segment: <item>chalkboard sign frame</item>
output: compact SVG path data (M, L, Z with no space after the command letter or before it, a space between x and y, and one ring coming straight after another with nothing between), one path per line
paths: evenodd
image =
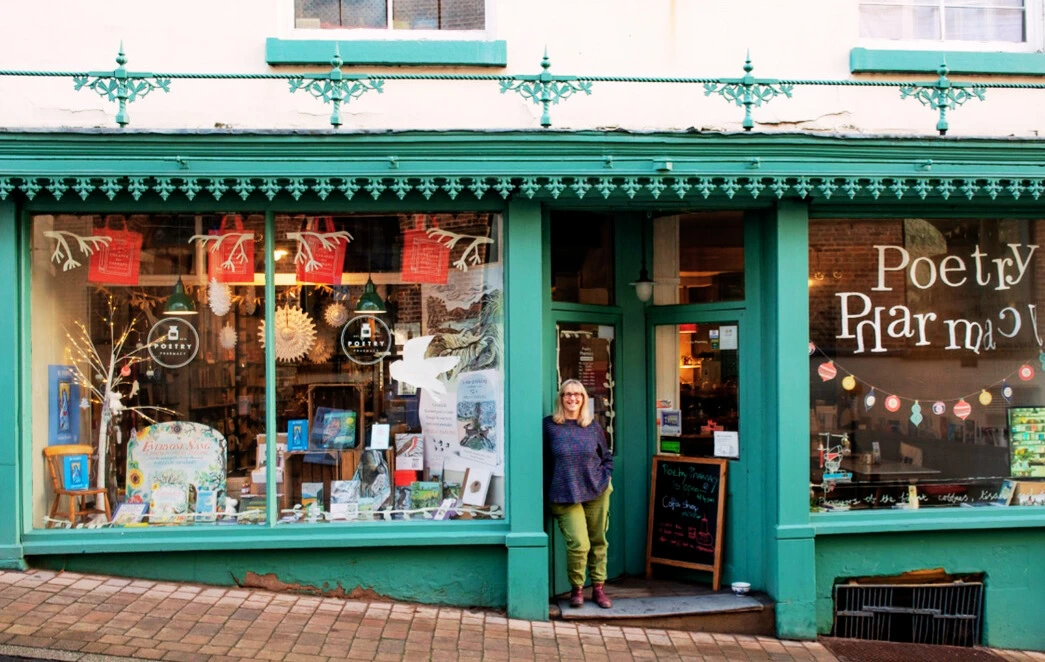
M712 589L718 592L721 582L721 566L722 536L724 524L724 511L729 458L685 457L669 455L654 455L653 461L649 505L649 511L646 559L646 575L649 579L652 574L652 564L659 564L708 571L712 573ZM654 518L658 496L656 480L661 463L686 464L699 464L717 468L719 475L717 498L717 514L714 551L713 565L692 563L669 558L653 557L653 538L656 525Z

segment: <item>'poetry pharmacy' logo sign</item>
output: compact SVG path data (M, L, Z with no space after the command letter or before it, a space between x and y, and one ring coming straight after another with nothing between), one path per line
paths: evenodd
M353 362L363 365L372 365L378 363L391 353L392 335L388 327L383 320L374 316L364 315L353 318L344 326L341 336L341 347L346 356Z
M156 363L167 368L179 368L188 365L197 355L199 348L199 336L194 327L185 320L180 318L164 318L159 321L150 329L147 339L149 354Z

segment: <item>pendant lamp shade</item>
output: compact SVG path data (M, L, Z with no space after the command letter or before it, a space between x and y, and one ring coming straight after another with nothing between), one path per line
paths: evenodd
M376 286L373 282L372 277L368 277L364 290L357 303L354 310L355 313L366 314L385 313L386 311L384 302L376 290Z
M168 298L164 307L164 314L169 315L193 315L197 314L196 304L193 300L186 292L180 274L178 280L174 287L174 290Z

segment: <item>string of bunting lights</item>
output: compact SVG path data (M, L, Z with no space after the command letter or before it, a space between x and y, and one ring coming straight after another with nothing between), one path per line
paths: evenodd
M1025 362L1018 368L1001 379L985 386L979 390L957 397L934 399L931 409L933 414L940 416L946 413L948 403L954 403L952 410L955 416L964 421L972 412L972 405L966 400L978 396L978 403L985 407L991 404L993 397L990 390L1000 386L1000 392L1007 404L1011 404L1014 391L1008 381L1014 377L1026 382L1035 378L1036 370L1030 362ZM828 360L818 365L817 372L824 383L835 379L840 369L845 375L841 381L842 388L848 391L855 390L858 381L870 388L864 399L864 411L869 411L876 405L878 397L876 387L868 381L857 376L835 360L831 358L812 342L809 342L809 355L818 354ZM884 405L888 412L898 412L904 400L912 402L910 420L917 426L924 420L920 399L882 391L886 394ZM1045 372L1045 351L1037 357L1042 369Z

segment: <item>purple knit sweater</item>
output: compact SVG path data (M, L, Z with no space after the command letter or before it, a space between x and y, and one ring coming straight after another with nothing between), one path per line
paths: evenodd
M609 450L604 431L598 422L593 422L586 428L580 427L575 421L567 420L562 424L556 424L550 415L543 420L544 449L549 503L572 504L590 501L599 496L608 486L613 470L613 456Z

